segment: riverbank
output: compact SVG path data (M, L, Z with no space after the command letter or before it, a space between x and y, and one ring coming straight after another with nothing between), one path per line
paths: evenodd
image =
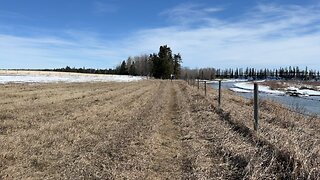
M277 102L282 104L286 107L304 114L308 115L312 115L316 114L316 115L320 116L320 109L317 107L320 107L320 96L291 96L288 94L286 94L286 90L283 90L288 87L286 86L282 89L276 90L266 85L265 81L259 81L259 89L260 93L259 94L260 99L265 100L269 100ZM227 82L222 82L222 88L230 90L234 92L238 95L249 99L253 99L253 82L231 82L225 81ZM217 82L209 85L216 89L218 88ZM302 92L307 90L301 90ZM271 81L274 82L276 81Z

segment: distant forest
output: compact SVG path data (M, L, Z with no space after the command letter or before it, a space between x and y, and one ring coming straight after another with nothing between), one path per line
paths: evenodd
M284 79L288 80L292 79L303 80L320 80L320 72L315 70L309 70L306 66L306 68L302 70L297 67L293 67L289 66L284 68L274 69L257 69L248 67L244 69L243 68L229 69L223 69L207 68L195 69L183 68L181 71L181 78L186 79L193 79L195 78L211 80L216 78L223 79L229 78L240 79L249 79L253 80L260 79Z
M148 55L143 55L130 57L126 60L124 60L115 68L103 69L81 68L69 67L54 69L45 69L45 71L73 72L82 73L107 74L132 75L133 76L147 76L159 79L170 79L172 74L177 79L205 79L210 80L218 78L221 79L231 78L238 79L247 79L251 80L262 79L280 79L315 80L320 80L320 72L318 71L306 68L301 69L298 67L291 66L283 68L273 69L257 69L248 67L246 68L227 69L211 68L190 69L190 68L181 67L182 59L181 54L173 54L171 49L166 45L159 47L159 52Z
M44 71L72 72L81 73L106 74L132 75L133 76L147 76L156 78L161 79L170 79L172 74L176 78L180 78L181 72L181 68L182 58L180 54L173 54L171 49L166 45L160 46L158 54L154 53L149 55L142 55L138 56L130 57L129 56L127 60L123 60L115 69L108 68L110 69L100 69L84 68L86 67L80 68L72 68L68 66L64 68L50 69L45 69Z

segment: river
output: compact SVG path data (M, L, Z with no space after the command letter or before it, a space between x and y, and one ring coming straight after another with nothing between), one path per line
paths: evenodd
M299 97L295 97L284 95L285 96L280 95L261 93L259 93L259 98L263 99L272 100L285 105L290 108L302 113L309 114L315 114L320 115L320 96ZM227 89L234 87L235 82L222 82L222 88ZM253 98L253 93L235 93L243 97L248 98ZM218 83L214 83L210 84L210 86L216 89L218 89Z

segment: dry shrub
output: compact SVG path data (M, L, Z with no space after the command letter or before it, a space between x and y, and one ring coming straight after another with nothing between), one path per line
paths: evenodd
M259 84L263 85L268 86L273 90L283 89L289 86L283 81L265 81L260 83Z

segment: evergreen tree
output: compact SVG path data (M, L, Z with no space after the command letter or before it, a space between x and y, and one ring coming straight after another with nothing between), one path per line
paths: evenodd
M128 70L129 75L133 75L133 76L137 75L135 66L135 62L133 61L130 66L129 71Z
M158 78L167 79L171 78L171 74L175 75L176 77L180 77L180 72L182 59L180 54L174 55L173 57L171 49L166 45L162 46L160 46L158 54L151 54L150 56L150 60L152 63L152 73L155 78Z
M162 70L162 78L167 79L171 78L171 74L173 74L173 60L171 48L166 45L164 46L160 46L160 49L158 55L161 62Z
M120 66L119 73L121 75L128 75L128 71L127 68L126 63L127 62L123 61Z

